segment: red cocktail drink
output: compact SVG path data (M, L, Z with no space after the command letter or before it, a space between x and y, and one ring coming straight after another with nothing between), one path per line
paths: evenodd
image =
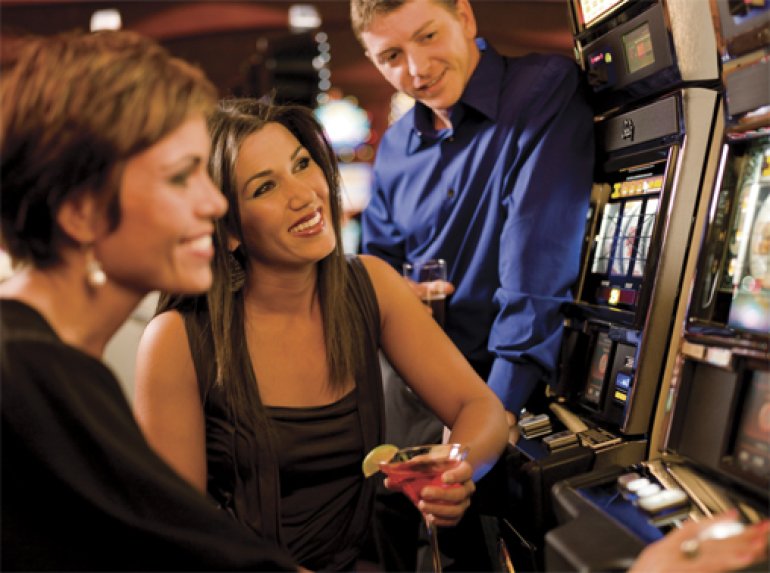
M460 484L444 484L441 479L443 473L459 465L465 458L469 449L459 444L430 444L399 449L387 462L380 462L379 467L388 477L389 487L400 489L417 506L421 498L421 492L426 486L433 485L441 487L461 487ZM429 536L432 553L434 573L442 573L441 560L436 538L437 532L435 523L428 515L424 515L426 526Z
M430 485L442 487L457 487L457 485L448 485L443 483L441 477L444 472L457 466L462 461L458 459L425 459L416 458L406 461L398 461L381 464L381 469L388 477L391 486L401 489L416 506L420 499L423 488Z

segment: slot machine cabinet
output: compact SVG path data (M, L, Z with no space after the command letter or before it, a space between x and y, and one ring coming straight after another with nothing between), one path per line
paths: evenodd
M640 107L605 118L596 124L603 162L597 178L607 193L597 204L597 230L583 264L584 270L575 303L569 307L565 338L567 346L581 349L564 355L561 391L572 411L628 437L631 441L648 433L661 373L673 326L673 315L680 292L694 218L706 215L698 212L701 181L707 168L707 158L715 152L713 131L719 123L719 96L716 91L700 88L684 88ZM644 453L636 447L633 456Z
M653 414L669 344L676 333L674 318L686 268L695 266L688 256L695 231L701 228L707 214L700 197L704 179L714 176L723 120L719 87L719 61L710 13L699 0L639 1L613 0L571 0L576 56L588 79L595 116L597 157L591 207L580 277L574 303L566 306L565 331L554 400L560 407L562 422L571 417L589 429L578 433L578 444L554 450L548 437L522 437L515 446L522 460L518 471L527 522L515 525L542 550L546 531L558 524L551 492L556 482L599 469L640 463L647 454ZM555 433L561 429L553 415Z
M710 186L704 230L694 250L696 262L684 296L678 306L679 342L667 359L652 433L650 457L646 461L626 467L608 467L558 483L554 489L555 510L561 525L548 533L546 540L547 570L599 571L621 564L626 568L646 545L688 519L698 520L735 508L744 523L755 523L767 518L770 511L770 270L770 86L768 71L770 48L770 1L750 3L714 0L710 4L716 28L724 89L724 127L716 173ZM684 500L677 507L651 508L624 486L635 473L667 492L684 492ZM598 531L618 541L612 547L587 544L585 531ZM768 571L768 561L754 565L748 570Z
M596 450L596 465L635 463L646 455L653 414L669 345L676 342L675 313L688 268L694 268L688 249L707 214L700 197L703 181L713 176L723 122L719 84L719 65L716 38L706 0L679 0L632 2L617 0L575 0L571 3L576 52L592 89L598 147L594 191L594 218L574 303L564 309L567 316L556 397L568 410L587 422L622 436L621 444Z

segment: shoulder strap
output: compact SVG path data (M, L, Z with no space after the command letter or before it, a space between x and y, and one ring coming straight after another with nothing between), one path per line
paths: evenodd
M348 262L350 285L350 292L362 313L369 340L372 343L379 349L380 339L380 319L379 308L374 288L368 273L360 259L354 255L347 258Z

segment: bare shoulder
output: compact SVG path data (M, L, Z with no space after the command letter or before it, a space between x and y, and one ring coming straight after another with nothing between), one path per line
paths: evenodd
M371 281L377 298L381 316L383 323L386 322L392 308L400 302L403 298L408 297L410 293L405 281L402 278L389 264L376 256L368 255L360 255L359 257L369 275Z
M401 278L389 264L376 256L362 254L358 256L363 264L376 288L380 284L384 284Z
M135 374L135 409L145 415L157 400L177 399L181 395L197 391L197 379L194 368L194 364L182 315L175 311L167 311L153 318L148 324L141 338L137 352Z
M184 354L186 350L189 354L184 318L179 312L173 310L162 313L152 318L145 328L140 341L139 354L150 354L158 352L169 353L176 355Z

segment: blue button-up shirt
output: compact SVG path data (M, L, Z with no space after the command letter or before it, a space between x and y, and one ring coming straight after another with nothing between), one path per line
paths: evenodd
M373 196L362 217L362 251L382 257L400 271L402 262L436 258L448 260L448 279L457 289L447 301L446 332L481 374L510 411L518 413L538 381L553 374L559 352L563 319L559 307L572 298L571 289L578 276L579 259L592 180L594 143L592 113L581 93L578 66L567 58L553 55L531 55L515 59L503 57L477 38L482 57L457 105L451 111L452 128L435 131L430 110L419 103L385 132L376 157Z

